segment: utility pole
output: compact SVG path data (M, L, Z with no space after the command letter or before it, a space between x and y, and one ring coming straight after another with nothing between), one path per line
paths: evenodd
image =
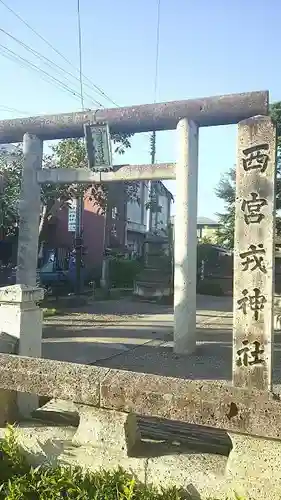
M76 205L76 224L75 239L75 243L76 285L76 294L79 295L81 291L81 287L82 253L83 244L82 237L82 220L84 208L84 199L83 195L77 196ZM80 83L80 87L81 107L84 111L83 81L82 66L82 33L81 29L80 6L80 0L77 0L77 10L78 32L79 61Z
M84 205L84 200L83 196L79 196L76 201L76 217L75 240L75 265L76 277L75 285L76 283L75 290L77 295L79 295L81 291L82 277L82 256L83 244L82 225L82 221Z
M148 234L152 231L152 213L153 191L153 181L148 181L148 200L147 217L147 221L146 228ZM156 133L154 130L150 138L150 148L151 164L155 164L156 150Z
M5 183L5 179L3 174L0 174L0 240L3 239L4 239L4 229L3 227L4 223L3 204L3 196Z

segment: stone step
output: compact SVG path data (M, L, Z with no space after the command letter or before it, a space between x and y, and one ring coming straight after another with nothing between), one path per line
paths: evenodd
M143 280L142 278L140 279L135 280L135 283L137 286L141 286L143 288L151 289L151 290L155 288L159 289L160 288L169 288L172 286L169 280L163 280L165 279L159 280L161 279L151 281L147 280Z
M153 270L148 270L146 271L141 273L137 276L135 281L142 282L149 282L147 283L153 282L157 283L160 282L169 283L167 282L171 281L171 276L167 273L162 273L158 271L156 272Z

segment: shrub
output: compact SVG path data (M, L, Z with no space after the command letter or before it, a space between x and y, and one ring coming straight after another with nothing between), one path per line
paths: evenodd
M65 498L79 500L93 499L98 500L179 500L183 498L182 493L178 488L165 489L160 492L152 487L148 487L137 481L129 474L121 469L114 471L83 472L80 467L60 466L52 467L48 464L35 468L30 467L21 453L16 441L15 430L8 426L5 439L0 442L0 499L11 500L56 500Z
M119 288L132 287L137 275L141 269L141 263L137 260L131 260L116 256L110 256L109 259L109 274L111 283L113 287Z
M211 280L205 279L205 280L197 282L197 293L204 295L219 296L224 296L224 293L222 288L220 284L217 282Z

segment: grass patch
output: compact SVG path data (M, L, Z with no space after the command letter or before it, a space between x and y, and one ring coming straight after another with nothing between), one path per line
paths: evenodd
M52 500L65 499L86 500L90 499L99 500L178 500L187 499L192 500L192 497L177 487L166 489L158 490L150 486L146 486L139 482L121 468L115 471L84 472L80 467L60 466L53 467L47 464L36 468L32 468L21 453L16 439L15 428L8 426L6 432L6 438L0 442L0 499L11 500ZM233 499L240 500L247 500L234 495Z

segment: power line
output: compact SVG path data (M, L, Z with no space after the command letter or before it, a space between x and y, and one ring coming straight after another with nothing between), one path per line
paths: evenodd
M0 46L2 49L2 55L13 61L15 61L25 68L31 69L36 72L40 74L41 78L46 81L46 77L51 80L51 83L55 85L62 90L66 91L76 98L80 99L80 94L60 80L37 66L28 60L24 58L10 49L1 43ZM49 79L47 83L50 83Z
M80 81L77 77L49 59L49 58L45 56L14 36L2 28L0 28L0 31L9 37L14 41L19 44L23 47L28 51L43 61L43 63L50 67L51 67L51 69L55 68L55 70L66 74L73 78L79 83L80 83ZM95 104L99 106L103 106L100 102L95 99L90 95L86 93L85 92L85 96L89 96L87 97ZM70 84L74 84L71 81ZM67 82L68 80L64 77ZM90 87L89 85L86 86Z
M9 112L14 113L14 112L25 115L29 115L30 114L26 111L19 110L15 108L9 107L5 105L0 105L0 110Z
M74 64L68 59L58 50L44 37L28 23L18 14L2 0L0 0L0 1L4 6L6 8L14 15L23 23L37 36L43 41L66 62L77 71L78 71ZM118 106L115 101L110 98L101 88L90 80L87 76L83 75L83 78L90 83L92 87L93 87L105 98L109 101L116 106Z
M80 98L79 94L74 91L76 90L71 89L65 84L56 78L29 61L2 44L0 46L2 49L2 55L15 62L19 63L22 67L30 69L38 73L42 73L46 82L46 76L49 79L53 80L52 83L66 91L70 93L74 96Z
M67 86L65 83L51 75L24 58L2 45L2 55L8 59L20 65L21 67L31 69L39 74L41 79L54 85L61 90L69 92L73 97L81 99L81 91L79 96L75 90ZM57 64L55 63L45 56L6 31L2 27L1 31L18 43L27 50L32 53L50 67L54 67L73 78L80 83L80 79ZM76 66L70 61L45 38L28 23L18 14L2 0L0 2L3 5L37 36L42 40L55 52L76 71L78 71ZM105 92L82 73L83 80L83 86L92 89L94 88L101 96L109 101L116 106L120 108L120 105L110 98ZM102 104L84 91L82 95L99 106L104 107ZM3 54L3 49L7 51Z

